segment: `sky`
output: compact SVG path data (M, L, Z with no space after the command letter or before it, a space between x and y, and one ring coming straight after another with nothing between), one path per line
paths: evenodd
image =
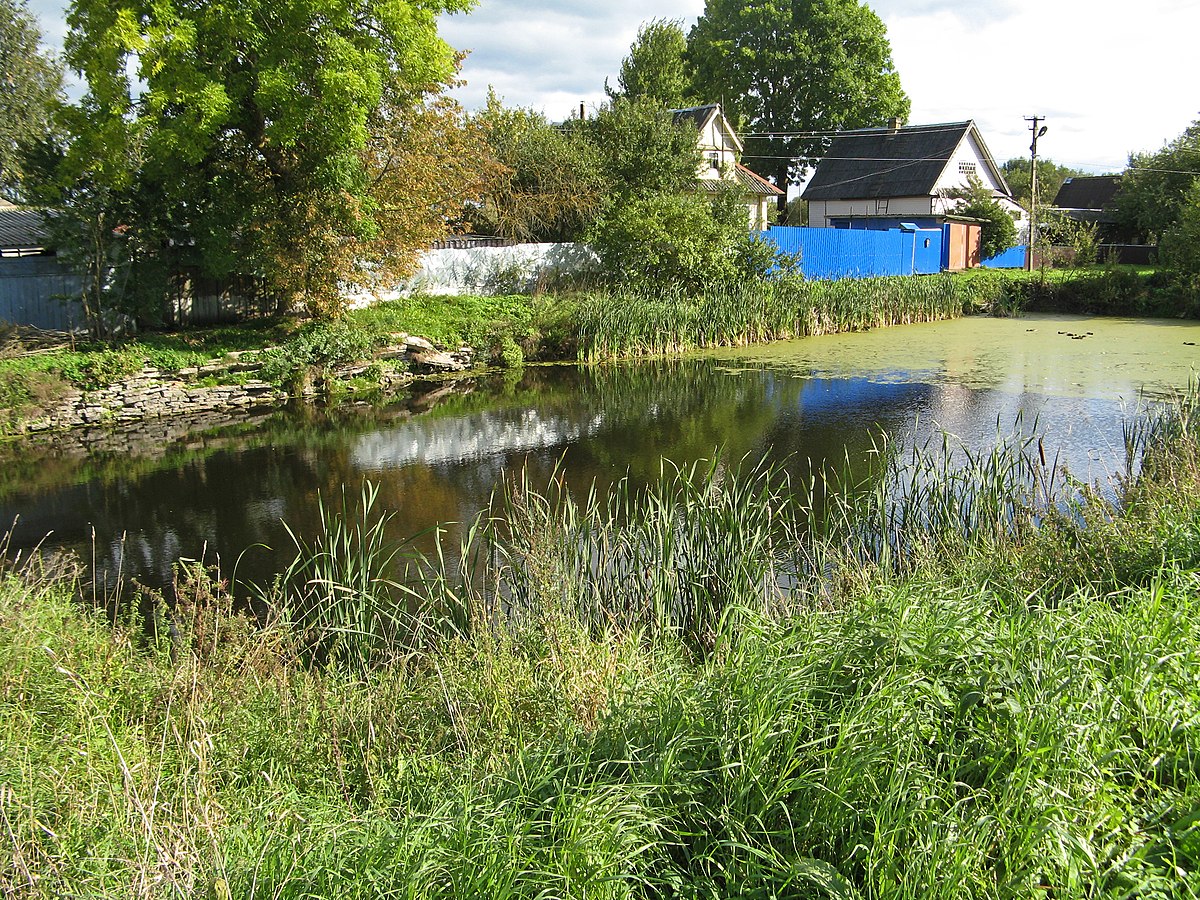
M1039 140L1039 155L1090 172L1120 171L1133 151L1156 151L1200 116L1200 91L1196 91L1195 36L1200 30L1200 0L990 0L872 0L868 4L886 24L895 65L912 103L909 125L975 120L996 162L1028 156L1031 137L1025 117L1044 116L1047 134ZM473 13L444 18L441 32L452 46L469 52L461 74L468 84L456 94L470 109L481 105L490 83L508 105L530 106L557 120L576 113L581 100L589 109L604 101L604 78L615 86L620 65L641 23L657 18L680 19L688 30L705 8L702 0L481 0Z
M1039 156L1092 173L1120 171L1131 152L1155 151L1200 117L1200 92L1195 89L1195 36L1200 30L1200 0L1140 0L1134 4L1113 0L870 0L869 4L886 24L895 65L912 104L909 125L975 120L996 162L1029 155L1029 116L1042 116L1048 132L1038 141ZM453 47L468 52L456 95L469 110L481 107L490 84L507 105L535 108L555 121L576 114L581 101L591 110L603 102L606 77L612 85L641 23L657 18L678 19L689 29L704 9L704 0L480 0L471 14L443 17L440 33ZM65 27L61 0L29 0L50 46L60 46Z

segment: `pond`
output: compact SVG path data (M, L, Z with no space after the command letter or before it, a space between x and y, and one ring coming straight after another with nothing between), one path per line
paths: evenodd
M1186 385L1200 362L1200 322L1030 315L1019 319L974 318L698 354L679 359L588 367L540 366L426 387L401 403L279 410L202 432L137 441L133 435L110 435L106 449L81 452L60 444L11 448L0 481L0 522L11 523L10 552L41 546L74 549L107 580L120 576L158 587L169 579L172 563L182 557L219 563L225 575L262 583L286 560L291 541L284 523L302 535L316 532L319 499L336 503L343 489L356 497L365 478L378 485L381 507L394 512L396 537L427 533L440 524L470 521L505 478L525 468L535 487L559 473L578 492L628 475L636 484L656 477L664 460L683 465L721 453L728 459L765 458L803 478L811 463L861 463L883 433L900 444L927 441L945 431L978 449L1013 431L1044 434L1044 445L1083 480L1106 482L1125 470L1122 424L1144 402Z

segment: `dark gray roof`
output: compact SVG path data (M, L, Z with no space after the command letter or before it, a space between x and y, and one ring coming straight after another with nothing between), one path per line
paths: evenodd
M27 250L45 247L46 239L46 230L44 214L39 210L20 207L0 207L0 250Z
M1082 210L1101 210L1110 208L1120 185L1121 175L1106 175L1102 176L1077 176L1068 178L1064 181L1054 199L1053 207Z
M875 128L843 132L836 137L801 195L807 200L866 199L931 195L938 180L956 149L973 126L973 121L933 125L909 126L895 129Z
M685 121L690 121L697 129L701 128L714 111L720 110L719 104L708 104L706 105L670 110L673 117L673 122L677 125Z

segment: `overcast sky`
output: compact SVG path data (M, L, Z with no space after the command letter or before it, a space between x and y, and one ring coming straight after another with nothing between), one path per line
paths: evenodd
M869 3L886 24L897 69L912 103L910 125L975 119L997 161L1028 156L1030 139L1025 116L1044 116L1048 131L1039 143L1039 155L1092 172L1119 171L1132 151L1156 150L1200 116L1195 39L1200 30L1200 0L941 0L875 0ZM618 70L641 23L654 18L679 18L688 29L703 11L704 0L480 0L473 13L444 18L441 33L456 48L469 52L461 76L468 83L456 94L470 109L480 106L491 84L507 104L534 107L556 120L570 116L582 100L590 109L603 101L605 77L615 84ZM30 0L48 39L60 45L64 27L60 0Z

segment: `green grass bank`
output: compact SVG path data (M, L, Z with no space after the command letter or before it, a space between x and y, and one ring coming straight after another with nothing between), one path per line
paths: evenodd
M5 567L0 579L0 891L30 897L802 897L859 898L1190 897L1200 893L1200 780L1196 778L1200 696L1200 432L1191 400L1171 414L1131 423L1127 442L1143 464L1106 499L1043 464L1034 442L1009 440L976 457L935 447L900 456L882 449L874 472L853 482L832 471L825 486L786 485L770 470L726 464L665 474L651 489L571 499L556 487L514 483L464 538L462 567L439 555L414 559L384 539L371 489L328 501L323 534L297 541L297 562L262 598L273 612L258 621L237 613L220 583L194 565L181 568L174 612L114 626L77 601L78 579L65 561Z

